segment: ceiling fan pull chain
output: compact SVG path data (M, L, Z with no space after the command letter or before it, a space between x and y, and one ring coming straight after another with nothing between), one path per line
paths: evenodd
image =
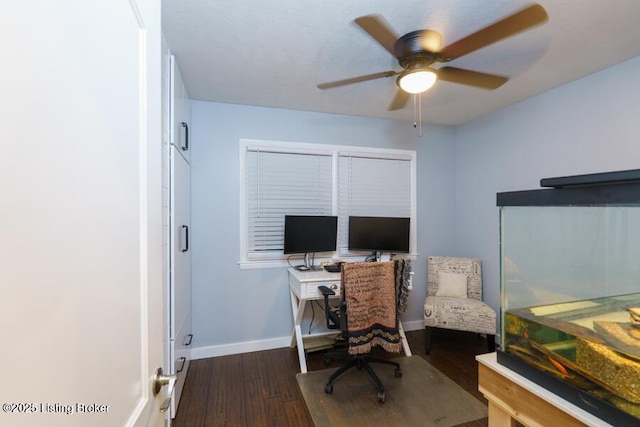
M422 137L422 114L421 107L422 103L421 98L421 93L419 93L418 96L418 114L419 132L419 136Z
M421 106L421 93L413 94L413 108L414 120L413 127L418 129L419 136L422 137L422 120L421 115L422 117Z
M413 127L414 129L418 127L418 107L416 104L416 99L418 98L418 94L414 92L413 97Z

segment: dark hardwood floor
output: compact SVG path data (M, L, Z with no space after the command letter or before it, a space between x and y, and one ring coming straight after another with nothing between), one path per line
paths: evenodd
M295 376L299 369L296 349L284 348L271 350L197 360L191 362L177 415L173 422L173 427L232 426L292 426L301 427L314 425L296 381ZM433 332L431 355L424 355L424 330L407 332L407 336L413 356L422 357L486 405L486 401L477 389L477 363L474 356L487 352L486 341L470 333L439 330ZM308 371L324 369L321 351L307 354ZM487 418L463 424L457 427L487 427Z

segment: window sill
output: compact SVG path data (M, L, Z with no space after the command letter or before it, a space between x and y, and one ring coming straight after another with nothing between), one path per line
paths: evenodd
M304 262L302 258L296 258L290 263L284 259L258 260L248 260L238 261L238 264L241 270L272 268L291 268ZM342 257L330 258L318 258L315 262L316 265L321 265L323 261L335 262L339 261L348 262L353 262L364 261L364 256L343 256ZM398 258L405 258L413 260L417 259L418 255L417 253L412 253L410 254L404 254L398 255ZM389 261L389 255L383 255L383 261Z

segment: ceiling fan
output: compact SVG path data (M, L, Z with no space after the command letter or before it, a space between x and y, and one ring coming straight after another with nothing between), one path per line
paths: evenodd
M507 81L508 77L447 66L432 68L432 64L448 62L545 22L549 16L541 5L534 3L515 13L492 24L460 40L442 48L442 36L435 30L420 30L411 32L399 37L383 17L376 15L369 15L355 19L355 23L397 59L403 70L399 71L390 70L316 85L320 89L328 89L385 77L398 76L396 82L399 88L389 107L389 111L403 108L412 94L425 92L438 80L467 85L487 89L496 89Z

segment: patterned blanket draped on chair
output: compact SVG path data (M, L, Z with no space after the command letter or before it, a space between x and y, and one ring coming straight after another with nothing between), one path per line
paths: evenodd
M404 263L390 261L388 262L370 262L348 263L343 265L341 278L345 300L347 304L347 316L349 353L353 355L367 353L375 346L382 346L386 351L396 353L401 351L402 346L398 325L398 296L406 298L406 290L402 290L405 282L401 277L396 283L396 273L403 274L404 270Z

